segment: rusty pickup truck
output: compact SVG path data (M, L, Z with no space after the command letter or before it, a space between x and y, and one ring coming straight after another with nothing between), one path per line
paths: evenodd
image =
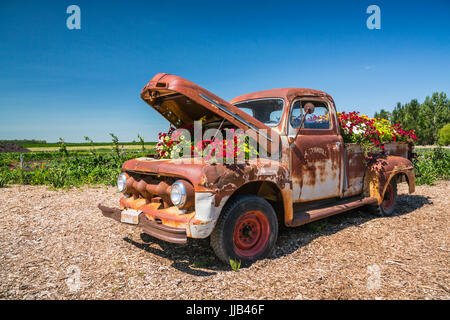
M415 190L415 174L411 159L413 155L412 145L405 143L385 144L386 152L370 163L366 162L359 144L345 144L341 135L335 105L331 96L322 91L300 88L273 89L242 95L228 102L186 79L174 75L159 73L142 90L140 97L177 128L185 127L200 119L209 127L242 129L261 146L266 156L248 160L240 164L210 163L196 159L156 159L149 157L137 158L124 162L117 186L124 196L120 199L120 208L99 207L104 216L139 227L148 235L173 243L184 244L190 239L208 239L217 256L226 263L231 259L247 263L267 257L275 247L279 226L295 227L363 206L385 216L393 214L397 195L397 182L408 182L410 194ZM305 115L310 115L309 119L320 118L322 121L309 121Z

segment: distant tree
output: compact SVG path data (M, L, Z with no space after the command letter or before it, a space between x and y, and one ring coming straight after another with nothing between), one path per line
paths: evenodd
M391 114L391 122L394 123L398 123L402 124L404 121L405 113L404 108L405 110L404 105L403 107L399 101Z
M421 129L421 135L423 138L423 144L433 144L437 142L438 138L439 130L445 125L450 122L450 102L445 93L441 92L441 93L434 92L431 97L427 96L421 108L418 118L419 126Z
M421 109L421 104L416 100L418 99L414 99L402 106L401 116L402 118L400 122L404 130L414 130L416 134L421 138L423 138L422 129L418 122Z
M380 112L375 112L374 117L374 118L378 118L390 120L392 115L391 114L390 112L385 110L386 109L381 109Z
M20 145L23 144L45 144L47 143L46 140L37 140L33 139L29 140L30 139L25 139L17 140L19 139L16 139L12 140L0 140L0 143L15 143Z
M445 146L450 145L450 123L447 123L439 132L439 141L438 141L440 145L444 145Z
M403 105L399 103L395 106L389 117L389 112L383 109L379 112L375 113L375 117L385 118L389 119L392 123L400 123L404 130L414 130L418 138L417 143L422 145L435 144L438 142L439 136L439 130L445 125L450 122L450 102L445 93L440 93L434 92L431 97L427 96L424 102L421 105L416 98Z

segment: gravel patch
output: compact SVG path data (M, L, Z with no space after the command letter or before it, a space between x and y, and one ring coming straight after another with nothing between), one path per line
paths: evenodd
M448 182L440 182L433 186L417 186L415 195L407 195L406 184L399 185L400 198L395 216L387 218L374 217L362 208L301 227L281 229L276 249L271 257L235 272L218 260L206 241L194 242L184 246L166 243L147 236L138 229L103 217L96 206L100 203L116 207L121 196L114 188L98 187L85 187L77 189L53 191L44 186L24 186L16 185L0 189L0 299L449 299L449 200L450 188Z

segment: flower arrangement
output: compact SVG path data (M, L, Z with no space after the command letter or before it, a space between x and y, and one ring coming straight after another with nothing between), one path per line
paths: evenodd
M244 135L243 130L225 129L227 138L223 140L221 134L215 137L194 142L190 138L192 135L192 125L182 128L188 133L190 137L186 137L183 131L176 130L172 125L167 133L160 132L157 145L156 146L157 156L162 159L168 159L182 156L201 157L206 161L213 162L229 163L230 160L242 162L248 159L259 156L255 146L252 145L248 136ZM356 111L338 113L338 119L341 130L341 134L345 143L356 143L360 145L364 152L366 160L374 159L374 155L385 152L385 143L400 141L413 143L418 139L413 130L407 131L403 130L400 124L391 124L387 119L374 118L370 118L365 115L361 115ZM320 116L311 115L308 120L314 122L319 122L328 121L328 115Z
M166 159L170 158L170 156L175 145L177 145L182 142L183 138L179 137L175 139L171 137L172 133L176 130L175 129L172 125L167 133L161 132L158 133L158 142L156 146L156 151L160 159Z
M211 138L198 141L193 141L185 136L182 131L178 131L171 127L167 133L160 132L158 135L158 142L156 146L157 155L161 159L169 159L183 156L200 157L209 162L229 163L230 161L235 162L241 162L259 156L255 145L251 145L249 136L245 136L243 130L228 129L227 139L222 139L221 136ZM190 150L189 154L184 154L185 150ZM186 127L189 133L190 127Z
M345 143L356 143L360 144L364 151L366 157L371 158L370 154L380 152L383 154L385 151L385 143L400 141L411 143L415 142L418 139L413 130L407 131L403 130L400 124L396 124L392 125L387 119L374 118L370 118L364 115L359 115L359 112L354 111L349 113L343 112L338 114L338 119L341 129L341 133Z

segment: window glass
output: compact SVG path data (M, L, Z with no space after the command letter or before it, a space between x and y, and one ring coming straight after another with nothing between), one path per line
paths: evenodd
M276 126L280 123L283 112L283 99L262 99L260 100L252 100L235 104L235 106L258 120L268 126Z
M301 101L296 101L294 104L291 114L290 122L292 127L294 128L298 128L300 126L302 114L301 113Z
M243 107L239 109L243 111L244 111L244 112L253 117L254 116L253 113L253 109L249 108L248 108Z
M293 106L290 119L290 123L293 128L298 128L300 125L302 117L304 113L303 106L308 102L314 103L315 108L314 113L307 115L302 128L309 129L328 129L330 128L328 107L324 103L312 101L296 101Z

